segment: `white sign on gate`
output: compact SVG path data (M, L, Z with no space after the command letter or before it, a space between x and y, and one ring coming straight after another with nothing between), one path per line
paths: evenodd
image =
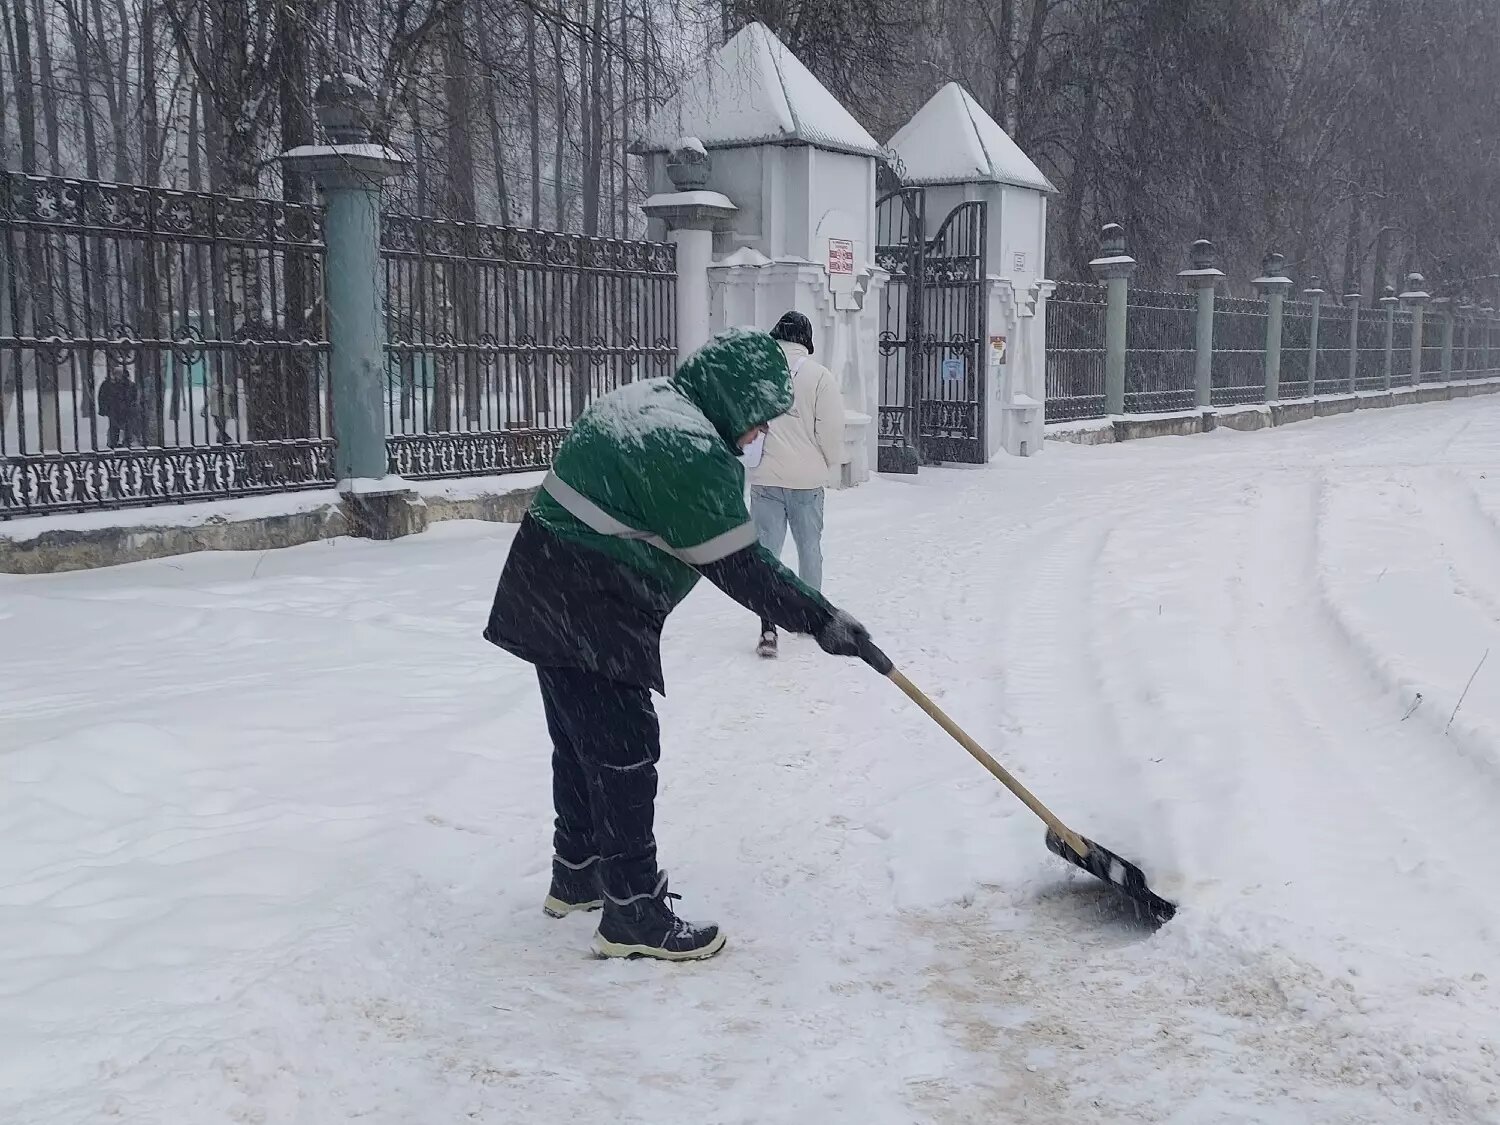
M852 275L854 271L854 246L851 240L829 238L828 244L828 272L832 275Z

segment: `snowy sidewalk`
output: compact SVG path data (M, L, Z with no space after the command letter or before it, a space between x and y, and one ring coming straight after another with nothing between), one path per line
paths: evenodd
M548 756L534 679L478 636L512 528L462 522L390 545L342 540L258 555L198 555L103 571L0 581L0 1121L42 1125L81 1122L677 1123L1488 1122L1500 1120L1500 643L1500 401L1481 399L1319 421L1273 433L1165 439L895 478L829 497L827 592L861 618L908 673L1078 829L1139 860L1183 912L1154 938L1130 926L1100 891L1043 850L1041 825L893 689L867 671L791 639L774 665L754 658L755 621L705 583L669 623L659 843L684 915L724 922L731 945L703 966L596 962L586 955L592 919L545 920L540 910L549 853Z

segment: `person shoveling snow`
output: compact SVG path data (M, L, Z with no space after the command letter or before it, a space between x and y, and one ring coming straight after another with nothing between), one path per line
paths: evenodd
M551 741L555 822L552 882L543 908L554 917L603 907L593 947L602 956L687 960L711 957L726 944L717 924L687 922L676 917L657 857L653 828L660 743L651 691L665 695L659 640L666 616L690 593L701 574L754 614L790 632L813 635L824 650L839 656L864 657L874 648L864 627L799 580L759 543L745 500L745 475L737 454L794 401L788 365L780 345L767 333L736 329L721 333L687 359L673 376L631 383L604 396L585 410L557 451L551 471L519 526L499 581L484 638L535 666Z

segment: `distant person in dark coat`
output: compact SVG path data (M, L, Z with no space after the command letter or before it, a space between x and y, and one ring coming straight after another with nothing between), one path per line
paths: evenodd
M121 362L112 365L98 391L97 400L98 413L108 420L107 441L109 448L130 447L138 430L139 394L128 368Z

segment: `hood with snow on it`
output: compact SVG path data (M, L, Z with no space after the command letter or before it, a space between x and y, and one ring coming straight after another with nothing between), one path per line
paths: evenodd
M724 441L738 453L738 439L750 430L789 411L793 403L792 381L783 350L767 332L743 329L729 329L719 333L686 360L671 379L672 384L704 414Z

